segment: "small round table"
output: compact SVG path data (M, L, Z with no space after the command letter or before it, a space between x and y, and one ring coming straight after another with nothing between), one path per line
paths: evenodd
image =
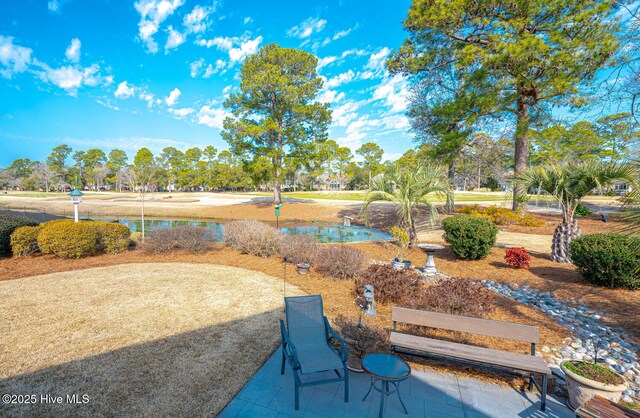
M399 400L405 412L408 416L408 412L400 396L399 388L399 384L410 376L411 372L410 366L402 359L392 355L386 354L368 354L362 359L361 364L364 372L371 377L371 384L369 389L363 400L364 402L370 393L372 388L381 393L381 397L379 413L379 417L382 418L384 410L385 398L393 393L397 393ZM376 387L375 382L380 381L380 388ZM394 387L391 391L389 388L390 382Z

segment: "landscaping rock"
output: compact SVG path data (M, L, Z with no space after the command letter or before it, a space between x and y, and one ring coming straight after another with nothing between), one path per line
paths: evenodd
M622 374L630 382L630 388L623 401L631 402L631 396L640 396L640 366L636 353L640 350L626 334L624 330L619 328L612 328L606 325L606 318L603 312L592 311L573 297L562 301L553 293L539 291L528 286L519 286L515 284L503 284L488 280L482 280L483 285L489 289L513 300L519 301L531 307L544 312L575 335L564 340L564 346L556 347L543 347L541 351L554 374L560 376L555 370L562 361L571 360L593 361L597 354L598 362L608 366L609 368Z

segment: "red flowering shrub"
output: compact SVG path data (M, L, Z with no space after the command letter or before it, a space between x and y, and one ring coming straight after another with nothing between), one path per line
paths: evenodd
M529 269L530 267L530 255L524 247L518 248L510 248L506 249L505 254L505 261L510 267Z

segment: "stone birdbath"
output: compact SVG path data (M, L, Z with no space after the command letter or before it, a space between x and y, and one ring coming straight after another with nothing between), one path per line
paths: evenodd
M423 272L427 274L434 274L438 273L435 264L434 255L437 250L441 250L445 248L443 245L437 244L421 243L423 244L417 244L418 249L419 248L427 254L427 258L425 266Z

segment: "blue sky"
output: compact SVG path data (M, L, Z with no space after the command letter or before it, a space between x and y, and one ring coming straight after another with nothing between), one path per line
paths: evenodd
M107 151L113 148L125 149L131 158L138 148L145 146L156 152L169 145L182 149L194 146L214 145L220 150L228 147L219 134L225 115L222 103L227 95L239 87L239 69L247 55L272 42L313 52L319 59L318 72L326 81L319 99L331 103L334 115L329 137L355 150L364 142L377 142L386 152L385 158L394 159L412 145L405 111L406 81L399 77L392 77L384 70L384 61L391 50L400 46L405 37L401 22L406 15L411 0L377 1L303 1L95 0L23 0L1 2L0 11L0 168L23 156L42 161L57 144L66 143L76 150L99 147Z

